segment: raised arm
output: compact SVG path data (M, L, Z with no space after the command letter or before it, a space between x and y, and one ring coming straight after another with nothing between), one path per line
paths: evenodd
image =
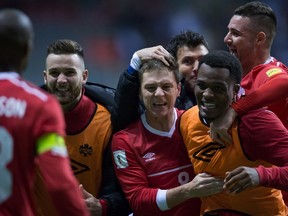
M241 116L251 110L271 105L287 98L288 98L288 74L284 73L277 75L270 79L264 84L251 93L239 99L237 102L233 103L226 113L213 121L210 126L210 134L213 140L222 144L227 143L231 143L231 136L228 132L237 115L238 116ZM288 107L283 107L283 112L287 112L286 108Z
M111 119L115 132L125 128L138 117L140 116L144 109L139 99L139 90L138 71L140 66L143 61L154 58L162 60L165 64L169 65L169 61L173 58L168 51L166 51L161 45L142 49L135 52L130 62L128 69L121 74L118 83L117 88L114 99L114 102L111 114Z

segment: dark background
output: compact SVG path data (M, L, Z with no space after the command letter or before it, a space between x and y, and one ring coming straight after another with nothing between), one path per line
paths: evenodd
M126 69L134 52L138 49L161 44L165 47L172 36L186 29L196 31L204 35L212 49L221 49L228 50L223 39L227 32L227 26L235 8L249 1L241 0L146 0L50 0L0 0L0 8L11 7L21 9L31 17L35 30L35 43L28 67L24 74L25 78L39 85L43 82L43 71L45 67L46 49L51 42L58 39L72 39L80 43L84 48L86 63L86 67L89 71L89 81L101 83L112 87L116 87L120 73ZM278 18L278 25L276 37L272 49L272 55L288 66L288 12L288 0L262 0L273 8Z

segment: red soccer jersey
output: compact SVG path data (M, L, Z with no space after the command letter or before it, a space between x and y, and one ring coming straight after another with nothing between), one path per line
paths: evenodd
M268 106L268 109L274 112L279 118L287 129L288 127L288 74L288 70L286 66L274 58L271 58L270 62L256 66L245 76L243 78L241 82L241 86L244 90L241 94L246 96L241 99L232 105L235 110L240 116L250 110L261 107Z
M150 127L147 123L145 118L145 114L142 114L141 119L131 124L126 129L119 132L114 135L112 141L112 148L116 173L125 194L135 215L156 215L160 216L165 215L184 215L199 216L200 199L191 199L169 210L161 211L157 205L156 200L156 196L158 189L168 189L176 187L182 184L187 183L193 179L195 175L179 130L178 119L169 132L158 131ZM181 112L177 110L177 117Z
M61 109L56 99L45 93L37 87L30 83L21 79L17 73L0 73L0 162L1 166L0 197L0 215L25 215L27 216L34 215L33 196L33 181L35 166L35 159L37 155L37 141L44 135L53 134L64 135L64 121ZM48 189L53 193L53 200L61 205L61 216L65 212L71 215L83 214L87 216L87 213L75 180L72 174L68 158L61 156L61 153L47 151L39 156L39 165L42 171L46 170L49 171L44 174ZM65 189L66 193L57 193ZM55 169L49 166L56 165ZM62 171L58 169L68 169L64 171Z

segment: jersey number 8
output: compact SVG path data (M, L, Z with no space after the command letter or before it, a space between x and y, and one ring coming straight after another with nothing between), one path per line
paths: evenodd
M0 126L0 171L1 175L0 182L0 203L2 203L7 200L10 196L12 192L12 176L10 172L7 168L7 164L12 160L13 154L13 138L5 128Z

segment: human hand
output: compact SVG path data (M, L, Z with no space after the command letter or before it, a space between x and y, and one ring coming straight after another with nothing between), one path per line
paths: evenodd
M250 187L257 186L259 185L259 177L258 173L255 168L253 168L241 166L237 168L230 172L226 172L226 177L224 180L224 190L225 190L229 193L233 194L237 194L241 192Z
M92 216L102 216L102 207L100 203L99 199L97 199L91 194L85 190L82 184L81 185L80 183L79 188L83 196L84 201L86 204L88 210L90 211L91 215Z
M203 197L212 195L223 191L223 183L224 185L223 179L218 178L214 177L209 174L205 173L199 173L199 174L195 176L193 180L187 184L191 193L192 195L193 193L193 197Z
M162 61L165 65L169 66L172 61L173 63L173 57L163 46L159 45L157 46L151 47L142 49L137 51L136 53L142 62L149 59L157 59Z
M224 145L232 143L232 138L230 133L228 132L233 123L236 118L237 114L234 110L232 107L228 108L227 112L221 116L213 120L210 125L210 135L212 139L216 142L221 144Z

